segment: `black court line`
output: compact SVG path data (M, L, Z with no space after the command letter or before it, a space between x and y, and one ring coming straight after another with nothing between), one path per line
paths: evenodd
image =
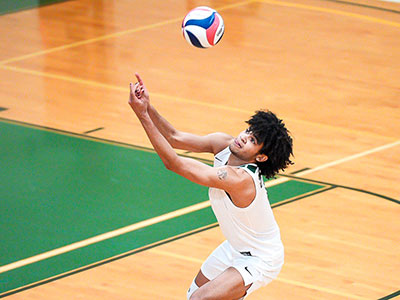
M96 137L89 136L85 134L77 133L69 131L54 128L50 127L21 121L0 117L0 121L6 122L18 125L39 129L51 131L57 133L76 137L85 139L90 140L106 143L118 146L130 148L132 149L145 151L155 153L157 152L153 148L131 144L113 140ZM189 155L183 154L177 154L180 156L186 157L193 158L204 163L208 164L212 161L206 159L195 157Z
M302 169L289 173L292 175L294 175L307 170L310 170L310 168L306 168L308 167Z
M69 131L59 129L41 125L15 120L6 118L0 117L0 121L6 122L18 125L30 127L38 129L46 130L62 134L93 140L101 142L109 143L125 147L132 148L137 150L141 150L155 152L154 149L147 147L134 145L132 144L120 142L112 140L104 139L96 137L89 137L86 135Z
M388 200L395 203L400 204L400 201L390 197L372 192L361 189L346 186L329 183L321 181L313 180L305 178L298 177L296 176L286 175L280 174L280 176L303 181L322 184L329 186L330 184L330 187L325 189L319 190L304 196L300 196L293 199L284 203L278 204L273 206L273 208L277 207L284 204L289 203L311 196L327 191L337 188L341 188L355 191L368 194L371 195L384 199ZM377 299L380 300L388 300L398 296L400 296L400 290L384 297Z
M83 267L79 269L70 271L42 281L10 291L0 295L0 298L6 297L23 291L43 285L66 277L83 272L120 259L151 249L177 240L208 230L214 228L219 227L219 223L214 223L199 229L165 240L157 242L139 249L137 249L127 252L115 257L110 258L88 266ZM281 206L303 199L335 188L331 186L325 189L321 189L309 194L301 196L296 197L288 201L270 206L273 208Z
M388 200L395 203L400 204L400 200L395 199L384 195L365 190L337 184L320 181L305 178L289 175L280 174L280 176L298 180L303 181L321 184L328 185L329 185L336 188L341 188L355 191L375 196L384 199Z
M15 294L23 291L43 285L78 273L118 260L156 247L196 234L213 228L219 227L219 223L214 223L199 229L165 240L146 246L142 248L133 250L122 254L118 256L110 258L88 266L83 267L79 269L70 271L42 281L10 291L0 295L0 299L1 298ZM311 196L333 189L334 187L330 186L305 195L301 195L290 200L285 202L276 204L271 206L273 210L276 207L282 206Z
M214 223L199 229L165 240L146 246L142 248L131 251L112 258L107 259L97 263L75 270L50 278L40 282L36 283L11 291L5 293L0 296L0 298L6 297L17 293L49 283L60 279L92 269L118 260L157 247L186 237L218 227L218 223ZM274 208L285 205L309 197L313 196L320 193L334 189L341 186L332 185L327 188L318 190L312 193L305 195L296 197L288 201L283 203L279 203L270 207ZM389 295L377 300L388 300L400 295L400 291L398 291Z
M83 132L83 134L87 134L91 133L105 129L104 127L100 127L87 131Z
M400 290L384 297L377 299L380 300L386 300L391 299L397 296L400 296Z
M334 186L329 186L326 188L322 188L311 193L305 195L301 195L291 199L287 201L283 201L279 203L270 206L274 209L274 208L282 206L288 204L288 203L292 203L299 200L325 192L333 189L337 187Z
M326 2L331 2L348 5L356 6L366 8L383 11L391 13L400 14L400 11L386 8L375 6L359 3L345 1L339 0L322 0Z
M145 247L128 252L115 257L110 258L88 266L83 267L79 269L68 272L39 282L10 291L0 295L0 298L6 297L23 291L43 285L66 277L83 272L120 259L151 249L186 237L208 230L216 227L219 225L216 223L204 227L185 234L181 235L146 246Z
M155 150L149 147L139 146L127 143L120 142L112 140L104 139L96 137L89 137L86 135L63 130L53 128L45 126L9 119L0 117L0 121L8 122L16 124L42 129L49 130L55 132L74 136L82 138L89 139L96 141L108 143L120 146L127 147L139 150L149 151L155 153ZM372 195L378 197L400 204L399 200L383 195L357 188L320 181L289 175L283 174L279 174L279 176L300 180L321 184L331 186L352 190ZM194 157L182 154L179 155L197 159L198 160L207 163L207 164L212 163L210 160ZM299 170L292 173L295 174L306 169Z
M138 253L169 243L194 234L220 226L216 223L191 232L166 240L134 250L106 260L84 267L80 269L65 273L28 286L22 287L18 289L4 293L0 297L1 298L27 290L36 287L82 272ZM315 183L326 185L328 188L318 190L306 195L296 197L288 201L270 206L273 208L279 207L317 194L337 188L343 188L361 192L376 196L400 204L400 201L383 195L363 190L345 186L314 180L299 177L290 175L286 175L280 174L280 176ZM27 126L39 128L83 138L88 138L87 136L80 134L57 129L4 118L0 118L3 121ZM154 149L110 140L92 137L90 139L114 144L131 148L154 152ZM388 300L400 295L400 290L394 293L377 300ZM210 160L203 160L210 164ZM301 170L294 172L295 173L301 172Z

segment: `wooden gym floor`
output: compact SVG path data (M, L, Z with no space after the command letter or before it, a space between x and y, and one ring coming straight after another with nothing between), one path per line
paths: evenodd
M258 108L270 109L283 119L294 136L295 164L276 180L268 183L276 218L280 226L285 249L286 261L280 276L268 286L255 292L247 299L394 299L400 295L400 3L367 0L341 1L337 0L161 1L79 1L64 2L0 15L0 65L1 207L0 226L2 234L0 277L0 296L10 299L186 299L186 291L202 262L223 239L208 206L206 192L164 170L128 104L128 87L136 71L141 74L151 94L151 101L167 119L179 129L199 134L221 131L236 135L246 127L244 122ZM181 36L180 23L186 12L200 4L216 8L224 18L226 31L219 45L206 50L190 47ZM212 158L208 155L179 152L208 162Z

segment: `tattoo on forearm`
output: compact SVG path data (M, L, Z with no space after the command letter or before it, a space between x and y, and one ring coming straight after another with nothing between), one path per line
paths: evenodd
M227 176L227 171L224 169L220 169L217 171L217 175L220 180L225 180Z

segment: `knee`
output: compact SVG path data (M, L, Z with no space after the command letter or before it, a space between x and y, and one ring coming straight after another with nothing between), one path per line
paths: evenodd
M212 297L206 293L205 293L201 290L197 290L196 292L191 295L190 300L209 300L216 299Z
M193 295L198 289L199 288L195 282L195 280L193 280L192 283L187 292L187 300L193 299L195 298L192 298Z
M205 298L200 295L198 294L200 293L194 293L190 298L190 300L206 300L206 298Z

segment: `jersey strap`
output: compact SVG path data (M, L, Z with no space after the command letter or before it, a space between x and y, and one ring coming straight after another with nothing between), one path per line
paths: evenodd
M248 164L243 166L248 169L253 173L256 173L257 169L258 169L257 165L253 164Z
M260 183L260 187L263 187L263 183L262 176L258 167L256 164L250 163L252 164L248 164L240 166L240 167L248 169L251 173L256 174L258 175L259 183Z

